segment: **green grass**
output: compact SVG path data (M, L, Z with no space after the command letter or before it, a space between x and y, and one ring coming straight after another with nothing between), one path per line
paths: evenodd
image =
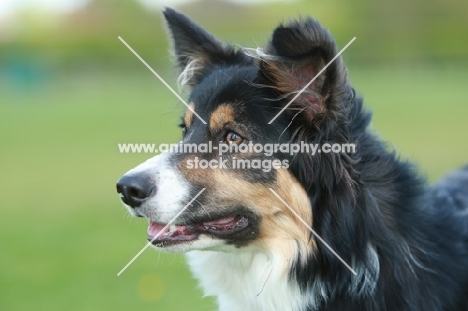
M465 68L455 69L445 69L365 70L358 67L350 69L351 74L350 78L358 93L364 96L364 102L368 110L374 111L373 129L380 134L383 139L398 150L401 157L411 159L419 165L420 172L428 177L430 181L434 181L450 171L468 163L468 147L466 135L468 135L468 108L466 104L468 97L468 76Z
M180 104L150 73L142 69L141 74L121 75L74 75L57 77L35 85L20 86L0 83L0 187L1 191L0 228L1 261L0 270L0 310L216 310L214 299L205 299L190 274L182 256L162 254L147 249L119 278L115 275L145 244L146 224L144 220L130 218L122 207L115 192L115 182L124 172L150 156L141 154L118 154L118 142L175 142L180 134L176 126L179 120ZM359 93L364 94L366 106L374 111L373 129L381 133L382 138L395 144L403 157L409 156L421 165L421 171L432 180L468 162L468 129L467 82L466 70L371 70L353 66L351 78Z

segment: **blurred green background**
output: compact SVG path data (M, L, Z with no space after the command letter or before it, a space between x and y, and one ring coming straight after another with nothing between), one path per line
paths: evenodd
M182 256L161 254L148 249L118 278L117 273L146 243L146 221L129 217L115 192L115 181L126 171L151 155L145 154L119 154L116 143L175 143L180 135L177 125L183 106L116 37L121 36L167 81L175 87L176 77L160 12L161 5L172 5L170 1L45 0L29 1L1 0L0 5L0 264L0 310L216 310L215 301L204 297L190 274ZM247 5L239 1L178 1L176 7L189 15L222 39L252 47L264 44L277 23L302 14L312 14L331 30L341 48L355 35L357 39L344 54L352 82L374 114L373 128L405 157L412 158L431 181L468 162L468 75L468 2L460 0L372 1L316 1L263 2L258 0Z

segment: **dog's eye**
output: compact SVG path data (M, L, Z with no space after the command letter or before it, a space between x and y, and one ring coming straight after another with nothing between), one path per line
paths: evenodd
M226 135L225 139L227 143L234 144L238 144L242 143L244 139L241 136L235 132L230 132Z
M185 124L184 123L180 123L182 124L179 124L180 129L181 127L182 132L182 136L185 137L187 130L187 128Z

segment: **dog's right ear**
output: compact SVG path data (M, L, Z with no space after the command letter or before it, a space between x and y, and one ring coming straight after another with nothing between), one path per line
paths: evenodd
M166 8L163 13L167 22L168 27L172 36L174 49L177 60L178 67L180 68L181 74L179 78L179 85L193 87L199 83L206 75L218 65L229 65L246 61L245 55L236 51L233 47L224 44L185 15L170 8Z

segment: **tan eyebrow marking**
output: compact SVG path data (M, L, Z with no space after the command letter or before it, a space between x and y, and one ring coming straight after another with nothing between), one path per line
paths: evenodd
M221 129L223 126L234 121L234 111L231 105L227 104L223 104L219 106L211 113L211 114L209 122L210 130L210 131L214 133Z

